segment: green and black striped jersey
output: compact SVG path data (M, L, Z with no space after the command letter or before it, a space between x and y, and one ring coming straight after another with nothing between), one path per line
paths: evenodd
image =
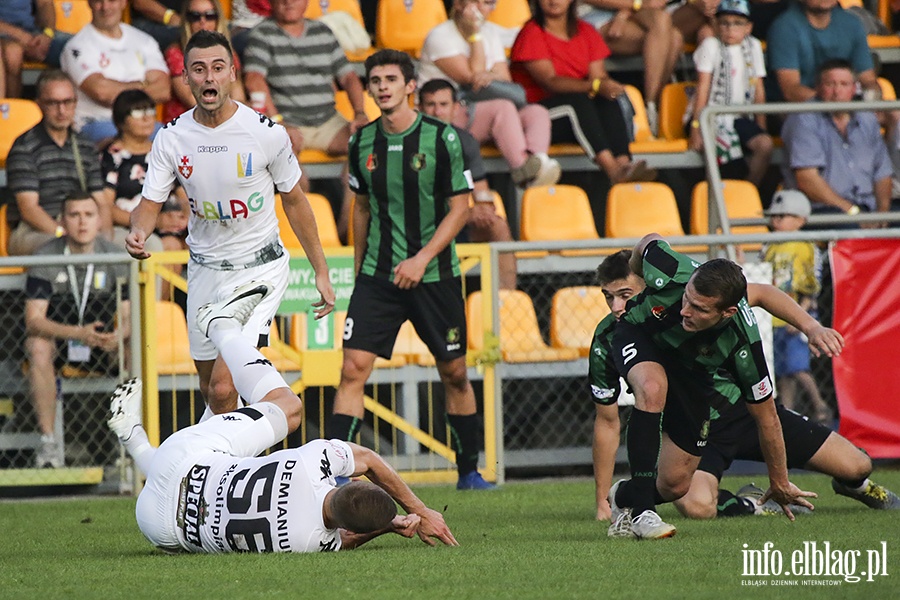
M738 303L738 313L713 328L699 332L688 332L683 329L680 313L685 286L699 263L686 256L676 252L664 241L653 241L648 244L643 257L643 271L647 288L629 300L627 312L622 318L645 329L659 348L672 353L673 357L687 368L694 370L700 369L712 375L715 380L736 383L747 402L761 402L774 393L756 320L745 298Z
M449 211L449 198L472 191L472 181L459 136L451 125L418 113L415 123L403 133L391 134L385 131L380 118L357 131L349 143L349 185L356 194L368 197L371 218L360 272L381 279L392 280L394 268L401 262L413 256L431 240L439 224ZM422 281L428 283L461 276L454 243L450 242L428 265Z

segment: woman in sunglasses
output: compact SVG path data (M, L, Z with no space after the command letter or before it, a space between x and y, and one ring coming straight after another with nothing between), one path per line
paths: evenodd
M228 37L228 27L219 0L189 0L184 3L181 15L181 36L180 43L173 44L166 49L164 56L171 75L172 93L171 100L164 105L163 118L167 122L193 107L196 102L187 84L183 82L184 60L183 47L193 34L201 30L216 31ZM242 82L241 66L237 55L234 55L236 78L231 90L231 98L240 102L245 102L245 94Z

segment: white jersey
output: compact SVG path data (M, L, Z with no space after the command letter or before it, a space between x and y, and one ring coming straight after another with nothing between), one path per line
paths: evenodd
M62 70L72 77L77 87L76 125L79 130L87 121L112 121L112 108L99 104L82 91L80 86L89 76L98 73L109 79L121 82L144 81L148 71L156 70L169 73L167 65L156 41L147 34L125 23L120 25L122 34L120 38L111 38L102 34L91 24L87 24L67 42L60 59Z
M257 458L239 458L216 452L202 454L191 460L181 482L176 519L178 544L190 552L313 552L336 551L342 546L339 531L325 527L322 510L326 494L335 488L335 476L351 476L355 467L352 451L346 444L337 440L316 440L296 449L284 450Z
M217 128L204 127L194 119L193 108L165 125L156 136L148 160L148 168L143 189L143 197L161 203L166 201L177 180L188 195L191 210L186 241L193 259L201 264L226 261L232 265L251 264L257 252L278 237L278 223L275 208L275 191L288 192L299 182L301 171L285 128L242 104L238 104L237 112Z

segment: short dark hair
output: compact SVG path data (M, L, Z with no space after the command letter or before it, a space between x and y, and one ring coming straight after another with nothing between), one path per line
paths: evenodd
M398 65L406 83L415 79L415 66L410 56L404 52L392 49L384 49L376 52L370 56L365 61L365 71L367 80L373 68L380 66L391 65Z
M727 259L717 258L706 262L700 265L691 277L690 281L698 294L709 298L716 297L720 299L716 306L721 310L737 305L741 299L747 295L747 281L740 267L735 263Z
M368 533L387 528L397 514L397 508L393 499L381 488L369 482L361 481L352 481L336 489L331 500L332 514L336 523L340 527L356 533Z
M49 69L51 70L42 71L36 82L36 98L39 100L43 91L51 82L68 82L73 88L77 90L77 87L71 77L66 73L59 69Z
M125 90L118 95L114 101L112 108L112 120L120 135L122 134L122 129L126 119L133 109L155 108L154 100L147 93L142 90L136 89L131 90Z
M92 200L96 203L96 199L88 192L81 190L74 190L67 195L63 200L60 210L60 214L64 214L68 203L77 201L88 200ZM99 203L98 205L97 204L99 210Z
M598 285L602 286L614 281L622 279L627 279L633 272L630 267L629 263L632 253L630 249L623 249L605 258L596 269L596 274L595 279Z
M420 103L423 102L424 96L434 94L442 90L450 90L451 92L452 101L455 102L458 100L456 89L450 81L440 78L432 79L425 83L419 90L419 97Z
M221 46L226 49L230 62L232 59L233 50L227 37L217 31L213 31L199 30L188 41L184 49L184 67L188 66L187 62L190 51L196 48L209 48L217 46Z
M852 72L856 77L856 74L851 63L847 60L842 58L832 58L824 61L819 65L816 71L816 83L821 82L822 76L825 72L838 69L846 70Z

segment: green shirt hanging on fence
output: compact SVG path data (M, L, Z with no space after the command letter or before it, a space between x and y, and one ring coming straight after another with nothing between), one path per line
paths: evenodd
M419 114L411 127L399 134L389 134L383 128L380 119L360 129L351 139L349 149L350 187L356 194L369 197L371 219L360 273L384 280L392 280L394 268L402 261L415 255L433 236L439 224L449 211L448 201L451 197L469 192L472 188L471 176L466 166L459 137L453 127L435 119ZM429 283L461 276L454 243L451 241L427 266L422 282Z

